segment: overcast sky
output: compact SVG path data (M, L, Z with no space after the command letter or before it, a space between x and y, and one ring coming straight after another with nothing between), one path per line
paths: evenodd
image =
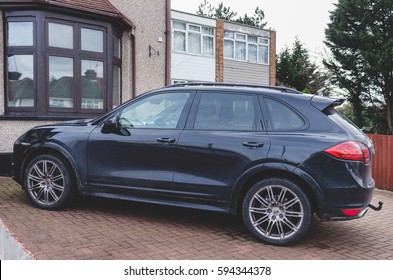
M223 2L225 6L229 6L235 12L242 16L246 13L250 16L254 15L254 11L257 6L265 12L265 18L268 23L265 28L271 28L277 32L277 54L284 46L291 46L297 36L312 54L316 55L322 52L325 47L323 43L324 37L324 30L329 20L329 12L335 8L334 4L339 0L208 0L214 7L218 7L218 3ZM198 5L204 0L171 0L172 5L172 9L183 11L195 14L198 9Z

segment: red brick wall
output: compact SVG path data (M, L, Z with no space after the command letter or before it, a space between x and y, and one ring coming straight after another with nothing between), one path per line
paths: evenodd
M274 86L276 85L276 31L270 31L270 60L269 79L269 85Z
M216 23L216 82L223 82L224 78L224 26L224 21L217 18Z

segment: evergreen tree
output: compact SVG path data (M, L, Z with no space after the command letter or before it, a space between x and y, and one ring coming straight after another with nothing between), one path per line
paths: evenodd
M197 13L198 15L202 15L208 17L232 21L234 20L234 18L237 14L236 12L232 11L230 7L224 6L223 2L220 3L217 8L213 7L207 0L203 0L205 1L203 3L199 4Z
M325 43L332 52L333 59L325 60L325 64L331 71L337 84L347 90L349 99L354 108L355 119L362 121L363 102L374 103L380 108L386 108L385 116L388 129L386 133L393 134L393 0L339 0L330 16L330 23L325 31L326 39Z
M218 7L214 7L206 0L203 3L199 4L197 14L202 15L208 17L232 21L257 27L262 28L266 26L267 22L264 21L265 15L263 11L258 7L254 11L254 15L251 17L246 14L242 17L235 19L237 13L231 10L230 6L224 6L223 2L219 3Z
M318 68L315 63L311 62L308 50L303 45L297 37L291 48L286 47L277 55L277 83L280 85L291 87L303 92L316 94L324 88L326 77L318 71Z

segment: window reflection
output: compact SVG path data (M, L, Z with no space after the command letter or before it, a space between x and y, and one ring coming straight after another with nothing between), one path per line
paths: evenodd
M8 57L8 107L34 107L34 96L33 92L34 88L34 74L33 55L12 55Z
M8 25L8 46L33 46L33 23L31 22L9 22Z
M71 58L50 56L49 59L49 106L52 108L74 108L73 85L73 59Z
M113 88L112 92L113 96L113 108L119 106L121 102L120 100L121 84L121 69L119 66L115 65L113 67Z
M104 94L103 87L104 82L103 79L104 63L101 61L86 60L82 60L81 67L82 78L81 81L82 86L81 91L82 98L81 103L81 109L103 109L103 98Z
M81 28L81 46L82 50L96 52L103 52L103 31L96 30L84 28Z
M73 27L69 25L60 24L56 23L50 23L48 24L49 40L49 46L62 48L73 49Z
M120 38L119 38L115 36L113 38L113 55L118 58L121 58L121 42Z
M239 94L231 94L203 93L201 99L194 126L195 129L222 130L242 130L246 131L255 129L255 110L253 102L253 97L249 95Z

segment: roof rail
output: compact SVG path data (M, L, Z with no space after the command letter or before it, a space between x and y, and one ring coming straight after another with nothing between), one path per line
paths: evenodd
M210 82L191 82L189 83L182 83L174 84L166 86L168 88L182 87L193 86L219 86L238 87L259 88L263 89L267 89L276 90L282 92L300 94L302 93L294 89L280 86L269 86L253 84L235 83Z

